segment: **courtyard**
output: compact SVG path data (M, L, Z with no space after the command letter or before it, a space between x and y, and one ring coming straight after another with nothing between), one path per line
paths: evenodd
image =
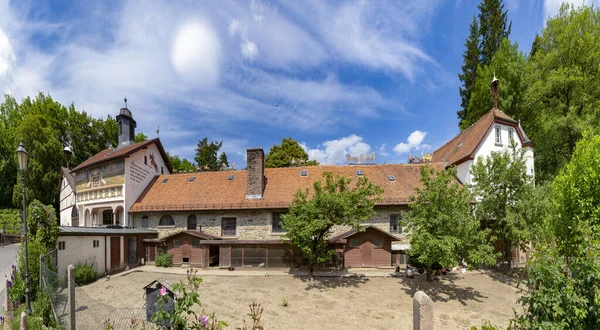
M242 326L245 318L247 325L251 320L247 315L250 303L254 301L261 303L264 309L262 324L266 329L412 329L413 294L422 289L434 300L435 329L468 329L473 325L480 326L485 319L493 324L506 327L514 314L513 309L519 311L520 306L515 303L520 294L515 282L508 281L504 276L473 272L441 276L439 281L427 283L423 276L413 279L388 277L334 278L320 278L310 281L303 277L283 276L234 276L202 275L201 296L202 307L206 313L216 313L218 318L228 323L228 330ZM126 275L100 280L78 289L102 303L115 308L143 308L145 303L143 287L156 279L164 280L172 284L186 279L185 275L177 274L146 272L132 272ZM77 313L94 313L94 306L89 306ZM288 306L283 306L282 299L287 300ZM81 328L85 328L85 324L77 324Z

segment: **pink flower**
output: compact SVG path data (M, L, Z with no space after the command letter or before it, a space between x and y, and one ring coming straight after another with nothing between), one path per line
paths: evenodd
M166 287L163 286L160 290L160 295L163 296L165 295L167 290L166 291Z
M205 315L201 317L200 316L200 321L201 323L206 325L206 323L207 325L209 321L209 317Z

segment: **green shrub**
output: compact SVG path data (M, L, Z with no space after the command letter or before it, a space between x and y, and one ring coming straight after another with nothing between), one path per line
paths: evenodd
M96 279L97 273L93 266L87 263L78 264L74 267L74 271L75 283L80 286L94 282Z
M157 267L163 267L167 268L172 266L172 255L167 253L160 253L156 258L155 263Z

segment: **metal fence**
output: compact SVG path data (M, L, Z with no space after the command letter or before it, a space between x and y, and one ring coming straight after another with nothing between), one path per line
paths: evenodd
M138 328L140 323L145 320L146 314L145 306L141 308L116 308L99 301L88 295L82 287L78 287L74 281L72 283L75 288L75 317L77 329L133 329ZM68 279L67 274L58 274L56 271L56 249L49 253L40 257L40 288L48 293L51 303L54 316L57 323L66 327L69 322L69 298Z

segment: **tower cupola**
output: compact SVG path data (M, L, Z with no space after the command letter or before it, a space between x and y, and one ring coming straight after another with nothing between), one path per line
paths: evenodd
M133 144L135 135L136 122L133 118L131 111L127 107L127 98L125 98L125 107L120 109L120 113L116 117L118 125L118 138L119 142L117 148L117 150L126 146Z

